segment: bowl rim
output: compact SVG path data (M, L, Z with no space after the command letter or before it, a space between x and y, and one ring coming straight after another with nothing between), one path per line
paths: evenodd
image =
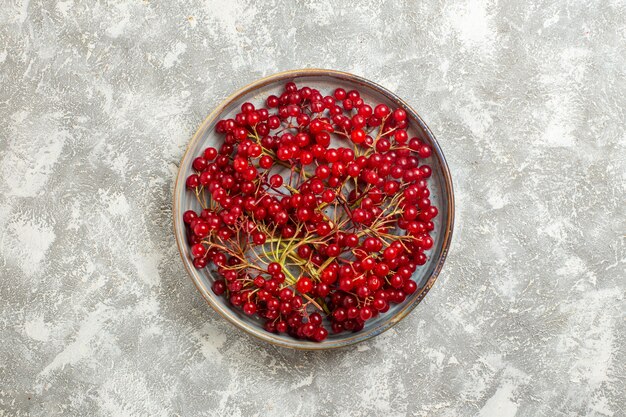
M240 329L253 336L276 346L304 350L322 350L342 348L370 339L390 329L403 319L422 301L437 279L445 262L450 247L454 225L455 205L452 179L448 165L438 142L430 129L415 110L393 92L363 77L341 71L317 68L305 68L279 72L256 80L240 88L223 100L202 122L188 143L178 167L173 190L173 229L180 257L192 281L207 303L221 316ZM414 298L392 316L371 329L354 333L347 338L319 343L294 339L283 338L240 320L228 309L221 306L212 299L216 296L202 284L198 273L191 263L183 233L179 237L179 231L185 231L177 198L181 184L184 188L182 168L186 159L192 156L189 152L205 133L208 127L229 104L251 91L277 81L289 81L295 77L329 76L367 86L382 94L409 113L417 122L420 128L432 143L433 154L439 161L443 176L446 193L448 197L448 206L446 222L444 226L441 253L430 276Z

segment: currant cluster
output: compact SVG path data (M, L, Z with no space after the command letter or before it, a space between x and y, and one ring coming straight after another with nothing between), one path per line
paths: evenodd
M373 107L363 101L358 91L339 88L326 97L318 90L288 82L280 96L270 95L261 109L247 101L233 119L219 120L215 130L224 139L218 149L209 147L193 161L194 172L185 180L188 189L195 194L202 208L202 212L188 211L183 215L195 267L201 269L211 263L218 277L211 287L215 294L225 296L234 307L263 320L265 330L320 342L328 336L327 326L335 333L361 330L365 322L389 310L391 303L400 303L417 290L417 285L411 278L417 267L427 262L426 252L433 246L432 232L438 211L431 203L427 179L432 175L430 166L422 162L431 155L431 148L419 139L409 137L407 113L401 108L393 110L383 103Z

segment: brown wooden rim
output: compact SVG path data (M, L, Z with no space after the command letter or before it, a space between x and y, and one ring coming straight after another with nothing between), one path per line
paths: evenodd
M312 68L285 71L259 79L239 89L224 100L206 117L190 140L180 162L173 192L173 229L181 259L194 284L205 300L218 314L245 332L260 339L278 346L304 350L319 350L334 349L349 346L371 338L388 330L407 316L423 299L439 276L449 250L454 224L455 205L452 180L446 160L435 137L416 111L411 108L406 102L387 89L362 77L345 72L325 69ZM426 283L418 292L416 296L391 317L378 326L368 330L358 332L344 339L319 343L282 338L241 321L213 301L211 292L199 284L200 280L185 253L186 245L179 237L178 230L181 226L181 213L176 198L181 181L181 168L191 148L202 136L210 124L228 104L255 89L277 81L284 81L298 77L326 75L355 82L372 88L404 108L417 121L419 126L432 142L434 154L439 160L445 182L445 190L448 197L448 208L441 253L433 271Z

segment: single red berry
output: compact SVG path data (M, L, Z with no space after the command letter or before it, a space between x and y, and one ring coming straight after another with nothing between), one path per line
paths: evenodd
M393 118L398 122L400 122L405 120L407 116L406 111L400 108L397 108L393 113Z
M359 144L363 142L365 140L366 134L363 130L359 129L357 129L351 132L351 139L355 144Z
M216 149L212 147L207 147L209 148L206 148L203 154L204 158L208 161L213 161L216 157L218 153Z
M257 311L257 307L254 303L248 302L244 304L243 309L244 313L248 315L252 315Z
M207 236L209 233L209 227L207 223L205 222L198 222L194 227L194 231L195 235L202 238Z
M242 104L241 109L242 113L249 113L254 111L255 110L255 106L251 103L250 102L246 102Z
M353 319L359 316L359 310L357 307L353 306L347 308L347 315L348 319Z
M256 245L260 245L264 244L266 240L266 236L264 233L260 232L253 234L253 241Z
M276 262L273 262L268 265L267 270L270 275L273 275L277 273L281 272L282 268L280 264Z
M203 257L206 254L207 250L205 246L200 243L199 243L192 246L191 249L192 256L195 258Z
M427 145L421 145L417 150L417 152L420 158L427 158L431 156L431 148Z
M187 210L183 215L183 219L184 223L189 224L194 220L198 218L197 214L192 210Z
M395 247L391 246L387 248L386 248L383 253L383 258L384 256L385 260L389 260L394 259L397 255L398 257L398 251Z
M283 182L283 178L281 175L275 174L276 175L272 175L269 180L270 185L274 188L278 188L282 186Z
M186 186L189 188L197 188L200 184L200 179L198 175L194 174L193 174L189 176L186 181Z
M266 100L267 107L274 108L278 107L279 103L279 99L278 97L274 95L270 95Z
M287 288L283 288L280 292L279 296L281 300L286 301L288 301L292 299L293 297L293 292L291 289Z
M208 262L206 258L195 258L193 262L195 268L197 269L201 269L205 267L206 267Z
M325 179L329 177L331 172L330 168L326 165L320 165L316 168L315 173L315 174L318 178L322 179Z
M334 310L334 311L332 315L335 321L341 322L347 319L348 318L347 315L346 309L345 309L341 307Z
M329 203L335 200L336 194L333 190L325 190L322 194L322 201L326 203Z
M270 116L267 121L267 125L269 129L277 129L281 124L280 118L276 116Z
M417 289L417 285L414 281L410 280L408 280L404 283L403 290L407 295L409 295L415 293Z
M379 104L375 107L374 111L374 115L378 118L383 119L389 115L390 111L390 109L384 104Z
M406 130L401 129L396 131L395 130L394 137L395 141L400 144L403 144L407 142L408 138L408 134L407 134Z
M366 104L360 106L358 112L358 114L366 118L366 119L370 117L373 113L372 107Z
M260 156L262 152L262 149L260 145L256 144L253 144L248 147L247 152L248 156L255 158L256 157Z
M328 331L324 328L322 327L318 327L314 332L312 336L313 339L317 342L321 342L326 339L328 335Z
M296 286L296 288L299 292L304 294L308 293L312 290L313 286L313 283L311 279L307 277L302 277L297 281Z
M273 160L271 156L265 155L261 157L259 161L259 165L261 168L268 169L272 167L274 161Z
M359 316L362 319L360 320L366 321L372 318L373 313L370 307L362 307L360 311Z
M224 281L222 280L217 280L212 284L212 288L213 292L217 295L221 295L226 291L227 287Z
M203 171L207 168L208 164L208 162L205 158L201 157L198 157L194 159L193 164L192 164L194 169L198 171Z
M337 88L334 92L334 97L338 100L343 100L345 99L347 95L346 91L342 88Z

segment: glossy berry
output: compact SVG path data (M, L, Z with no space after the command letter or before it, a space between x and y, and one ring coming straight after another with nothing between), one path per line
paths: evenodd
M308 293L312 290L313 286L313 282L310 278L306 277L302 277L297 281L296 286L297 291L304 294Z

